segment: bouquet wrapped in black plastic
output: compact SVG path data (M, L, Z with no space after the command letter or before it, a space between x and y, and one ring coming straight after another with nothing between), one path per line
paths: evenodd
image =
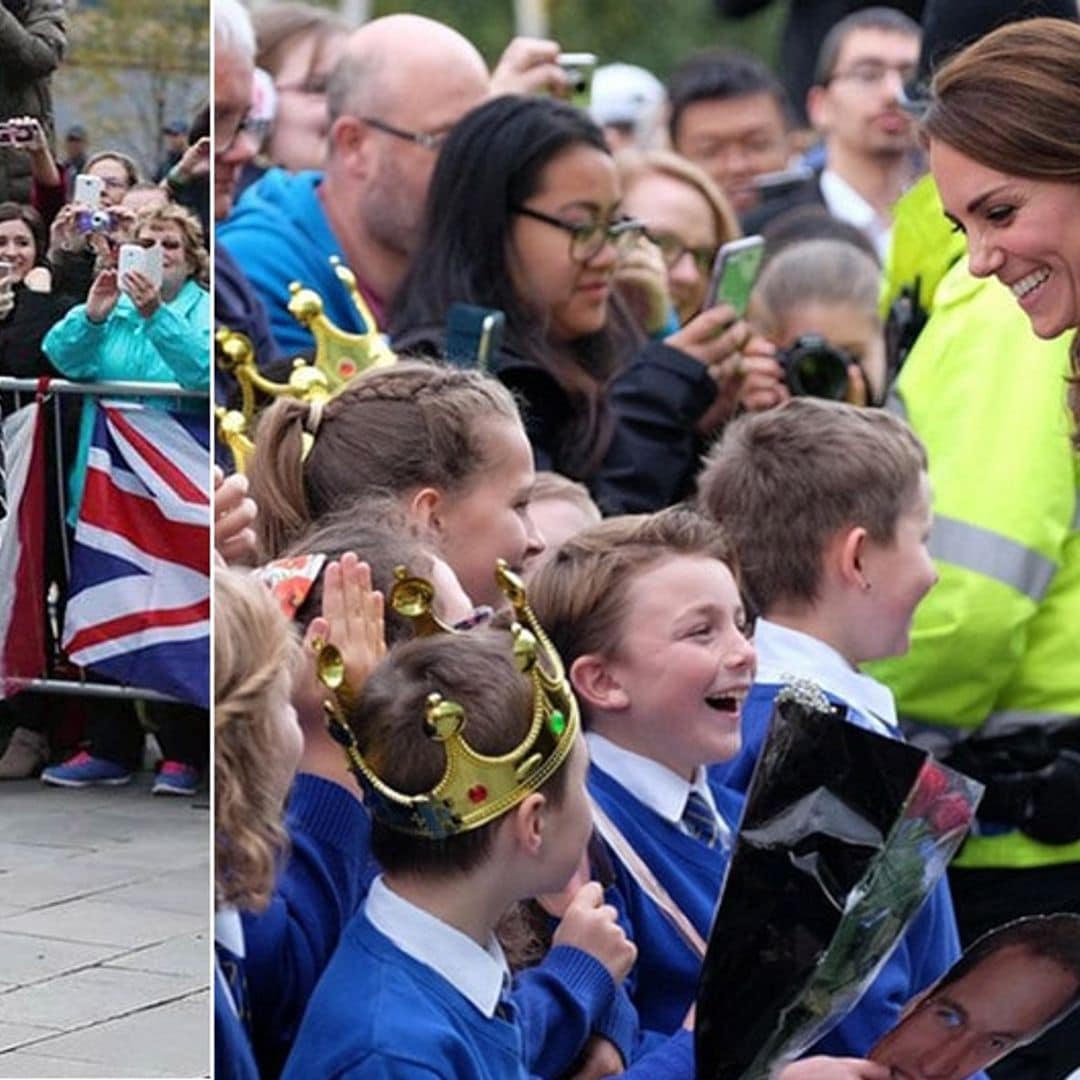
M800 1056L843 1018L876 976L959 847L973 819L982 785L935 762L922 750L856 726L812 684L802 683L782 690L748 794L742 822L710 936L697 1003L696 1036L697 1075L702 1080L766 1080L778 1067Z

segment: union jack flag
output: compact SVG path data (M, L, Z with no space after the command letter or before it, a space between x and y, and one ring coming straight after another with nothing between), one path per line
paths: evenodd
M209 706L210 518L209 417L202 413L177 413L130 403L103 402L97 413L84 494L77 523L63 644L72 662L97 671L122 684L157 691L204 708Z

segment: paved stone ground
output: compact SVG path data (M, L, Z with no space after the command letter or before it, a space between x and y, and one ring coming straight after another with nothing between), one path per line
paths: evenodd
M33 781L0 784L0 1077L202 1077L210 1075L210 833L207 800L150 796L151 774L143 772L126 788L52 789Z

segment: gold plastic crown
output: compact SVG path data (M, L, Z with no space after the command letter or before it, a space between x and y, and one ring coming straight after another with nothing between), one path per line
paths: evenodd
M225 328L219 329L215 335L218 365L236 379L241 395L240 410L217 410L220 437L229 446L238 471L243 471L252 452L251 432L258 407L258 394L270 397L288 396L309 402L329 399L352 377L370 369L391 365L398 359L380 334L373 314L360 293L353 272L342 264L338 256L330 256L337 277L349 293L368 330L365 334L348 333L335 326L324 313L323 299L314 290L303 288L299 282L291 283L288 311L313 334L316 346L314 360L294 359L287 383L277 383L259 372L252 342L245 334ZM305 457L312 439L309 434L305 439Z
M236 378L241 394L241 413L250 426L257 410L257 392L272 397L287 396L310 402L329 399L333 392L333 387L324 372L300 358L295 359L287 383L278 383L268 378L259 371L250 339L238 332L222 328L215 335L219 366Z
M254 449L251 433L257 408L257 394L261 393L270 397L287 396L310 402L328 399L331 395L329 380L319 369L299 358L295 360L287 383L277 383L265 377L258 369L251 340L241 333L223 327L214 334L219 366L235 377L241 394L241 406L239 410L216 409L219 437L229 447L238 471L244 471ZM305 433L305 443L310 445L311 437Z
M378 821L395 831L436 840L477 828L497 819L546 782L565 763L580 729L579 711L559 656L530 608L521 579L500 559L496 569L496 581L513 608L516 620L511 627L515 664L532 682L533 709L529 730L518 746L503 755L491 756L474 751L466 739L468 720L464 705L430 693L419 726L424 736L444 744L446 763L442 776L430 791L413 795L401 793L382 780L359 751L352 733L332 708L328 710L331 733L344 745L352 768L365 793L365 801ZM447 630L430 612L435 590L429 583L399 570L390 597L390 606L413 621L421 636Z
M235 410L227 410L221 406L215 407L218 436L231 453L236 471L244 474L254 451L254 445L248 434L248 423L242 412Z
M379 331L375 317L359 291L354 273L336 256L331 256L330 261L337 277L349 294L368 331L362 334L350 333L334 325L325 314L323 301L319 294L295 281L289 285L290 297L287 310L313 335L316 345L314 364L326 377L331 393L335 392L354 376L372 368L387 366L396 362L396 355L386 343Z

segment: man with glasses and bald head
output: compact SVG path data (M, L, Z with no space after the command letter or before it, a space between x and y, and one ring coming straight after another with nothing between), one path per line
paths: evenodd
M335 254L356 274L361 293L378 321L402 278L416 243L428 186L442 139L462 116L493 93L493 80L480 54L470 42L448 26L420 16L402 13L377 19L353 31L328 83L329 145L325 170L292 174L274 168L242 195L232 216L219 228L219 241L244 269L268 309L274 339L285 356L312 349L313 337L287 311L290 281L298 281L321 294L328 317L341 328L357 333L368 329L335 275L328 258ZM563 77L553 61L558 49L553 42L513 41L495 74L495 89L527 88L556 83Z

